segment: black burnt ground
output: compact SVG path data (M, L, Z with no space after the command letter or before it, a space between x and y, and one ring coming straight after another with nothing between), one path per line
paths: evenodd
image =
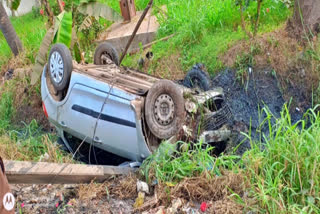
M245 81L241 82L237 77L236 71L228 69L219 73L213 80L213 87L222 87L226 96L227 102L233 114L234 118L232 125L235 134L232 141L233 146L235 146L245 138L239 132L248 132L251 125L252 135L253 138L258 139L261 134L256 132L266 115L263 113L262 108L266 106L275 117L279 117L284 104L287 103L284 98L283 91L275 74L271 68L265 68L267 69L253 70L248 74ZM302 93L296 93L292 95L292 100L290 108L290 112L293 123L302 118L304 111L310 107L310 102L308 102ZM249 141L244 141L237 151L241 154L250 147ZM261 129L262 133L268 135L268 130L266 126L262 126Z

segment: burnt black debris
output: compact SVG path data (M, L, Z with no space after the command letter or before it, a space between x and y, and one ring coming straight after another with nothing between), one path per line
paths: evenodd
M246 81L242 84L237 78L236 71L229 69L224 70L212 79L213 87L223 87L226 98L226 101L230 108L234 118L232 125L234 133L232 141L232 147L241 142L245 138L239 133L242 132L248 133L251 125L251 134L254 139L258 139L262 135L256 132L266 115L260 110L266 106L275 117L280 117L280 113L285 103L285 101L276 76L272 70L267 68L268 69L254 70L247 76ZM293 122L296 122L302 118L304 111L291 105L290 111ZM293 99L297 100L297 102L304 102L305 109L309 109L308 103L303 95L304 94L293 94ZM250 148L249 141L245 141L239 146L238 153L243 155L243 152ZM267 126L261 126L261 133L264 133L267 137L268 133Z

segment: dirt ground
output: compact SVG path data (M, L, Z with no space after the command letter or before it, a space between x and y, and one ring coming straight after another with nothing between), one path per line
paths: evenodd
M136 188L137 177L132 175L128 177L114 177L102 184L90 183L91 184L59 185L11 185L11 189L17 200L17 209L23 211L23 213L66 213L70 214L77 213L116 213L131 214L129 213L158 214L166 213L171 214L182 213L189 214L206 213L219 214L232 213L237 214L243 213L244 208L232 199L231 194L236 193L241 197L246 198L244 182L243 177L239 174L226 173L222 176L209 179L204 175L194 178L187 178L175 185L159 184L155 186L150 186L151 190L150 194L146 194L144 201L138 208L136 205L136 199L138 195ZM204 202L206 205L206 209L201 211Z

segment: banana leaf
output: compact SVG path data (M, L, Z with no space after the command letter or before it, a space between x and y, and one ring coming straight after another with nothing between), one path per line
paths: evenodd
M81 30L87 29L91 27L93 23L92 21L92 17L91 16L87 16L81 24L79 28L78 27L78 31L83 31Z
M70 12L63 12L63 16L60 16L61 14L56 18L60 21L60 25L58 25L58 29L56 34L55 35L54 39L54 43L62 43L66 45L68 47L70 47L72 38L72 24L73 22L72 17L72 13Z
M11 3L11 9L16 11L20 5L21 0L13 0Z

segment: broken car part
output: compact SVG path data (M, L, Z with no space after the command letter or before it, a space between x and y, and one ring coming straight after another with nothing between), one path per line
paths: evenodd
M116 50L111 44L107 42L102 42L104 43L99 44L95 51L94 58L94 64L99 65L103 65L107 64L107 59L109 59L113 61L116 65L119 65L119 56Z
M189 88L197 88L203 91L208 91L211 87L211 81L210 77L203 64L196 64L187 74L183 82L183 85Z

